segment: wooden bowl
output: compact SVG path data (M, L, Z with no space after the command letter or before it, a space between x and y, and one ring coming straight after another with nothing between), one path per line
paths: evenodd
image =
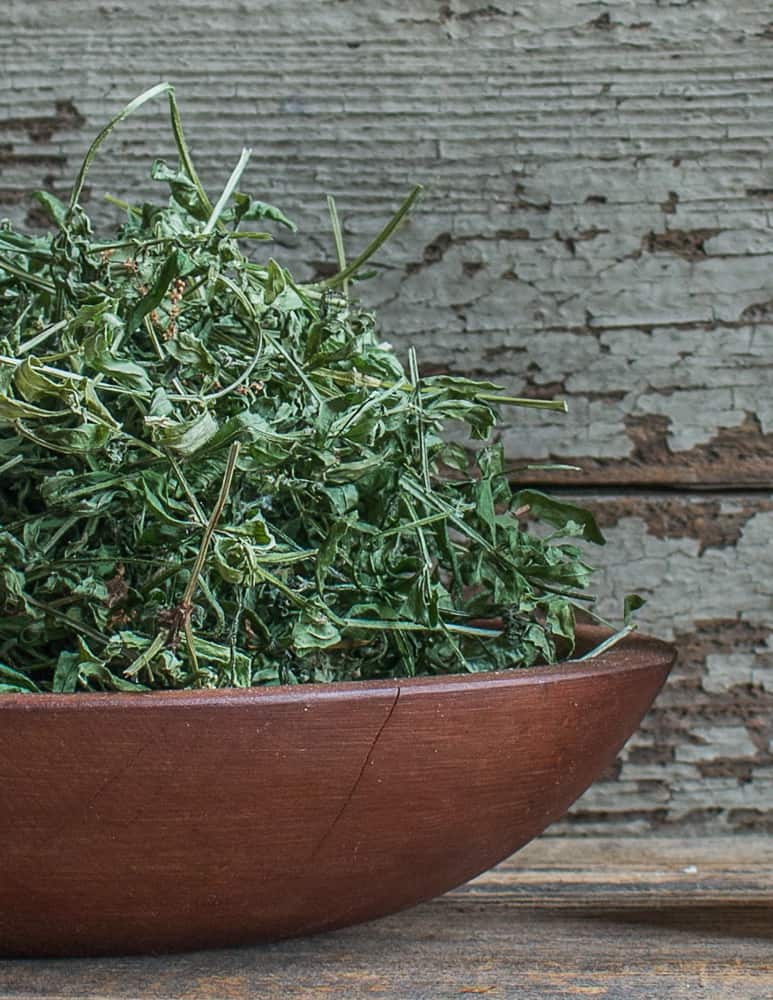
M496 673L311 686L138 694L0 695L0 951L6 954L61 955L148 952L227 946L317 932L375 918L441 894L499 862L555 821L613 759L648 709L673 664L673 647L654 639L633 635L606 653L587 661ZM590 649L605 633L583 625L580 642Z

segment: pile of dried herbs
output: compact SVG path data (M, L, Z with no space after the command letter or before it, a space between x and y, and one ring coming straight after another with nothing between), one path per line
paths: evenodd
M556 660L558 643L571 650L576 608L591 571L567 536L603 542L590 513L528 489L513 493L504 472L501 445L486 444L474 456L441 436L446 421L464 421L475 439L488 439L499 403L562 406L507 398L492 384L445 376L419 377L413 352L406 368L379 335L374 316L348 294L364 263L403 218L417 195L415 190L378 238L347 267L334 204L330 210L341 271L330 280L300 285L279 263L244 251L264 239L263 220L292 227L283 213L237 189L249 155L246 150L214 205L206 194L190 159L171 86L162 83L134 100L95 138L66 204L46 192L36 196L56 228L51 236L22 235L3 222L0 232L0 692L242 686L485 670ZM153 163L152 176L170 188L166 205L124 205L126 220L113 240L98 240L79 201L86 173L99 145L123 118L160 93L168 96L180 164ZM518 522L526 512L556 529L540 538Z

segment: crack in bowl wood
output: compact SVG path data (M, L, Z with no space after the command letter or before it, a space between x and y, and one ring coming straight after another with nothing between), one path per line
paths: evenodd
M148 694L0 695L0 835L4 860L0 884L0 952L20 955L156 952L235 945L323 931L378 917L436 896L495 865L559 818L615 756L638 725L663 683L674 660L673 647L650 637L631 636L600 657L548 667L483 674L242 690L156 692ZM580 648L589 649L607 633L585 626L579 629Z

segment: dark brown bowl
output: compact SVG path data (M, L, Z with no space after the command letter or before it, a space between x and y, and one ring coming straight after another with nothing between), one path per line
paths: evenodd
M590 660L512 672L296 687L139 694L0 695L0 952L29 955L153 952L233 945L317 932L375 918L440 894L485 870L515 851L559 817L613 759L655 698L673 662L673 647L654 639L633 635L609 651ZM580 642L590 649L605 633L583 626Z

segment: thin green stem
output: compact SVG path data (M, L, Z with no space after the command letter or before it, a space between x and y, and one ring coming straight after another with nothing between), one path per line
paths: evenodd
M327 203L333 232L336 254L339 268L339 272L345 272L347 267L342 228L339 217L335 200L332 195L327 195ZM343 294L348 297L348 278L344 278L341 283Z
M242 152L239 161L229 177L219 199L212 210L203 230L203 234L207 235L211 233L232 196L247 165L251 155L251 149L244 148Z
M231 445L218 498L204 532L198 554L180 605L186 609L191 608L199 576L203 567L211 540L228 498L241 444L237 441Z
M139 217L142 217L142 210L136 206L134 206L127 202L110 194L105 193L104 196L104 200L129 213Z
M0 269L18 278L24 283L48 292L52 294L55 292L55 286L48 282L17 267L0 256Z
M577 658L580 661L588 660L600 656L611 649L636 629L636 625L627 625L602 642L582 656Z
M163 93L170 93L173 87L167 82L162 82L147 90L131 101L115 116L101 130L90 146L83 161L73 186L65 219L65 226L69 223L79 200L88 171L101 145L108 136L118 124L146 103Z
M366 261L370 259L391 236L410 211L423 189L422 185L417 185L411 192L388 223L358 257L332 277L320 283L320 287L331 288L341 285L348 279L354 276Z
M184 133L175 94L174 88L169 86L168 95L171 121L180 160L186 173L196 188L202 206L204 210L211 213L213 207L199 178L194 166Z
M16 355L22 355L32 350L38 346L51 336L65 328L68 324L68 320L61 320L50 325L36 335L20 345L16 350Z
M74 631L82 634L101 645L105 645L107 640L103 635L80 622L72 619L67 615L50 606L48 603L38 600L26 595L26 600L29 605L35 607L66 625Z

